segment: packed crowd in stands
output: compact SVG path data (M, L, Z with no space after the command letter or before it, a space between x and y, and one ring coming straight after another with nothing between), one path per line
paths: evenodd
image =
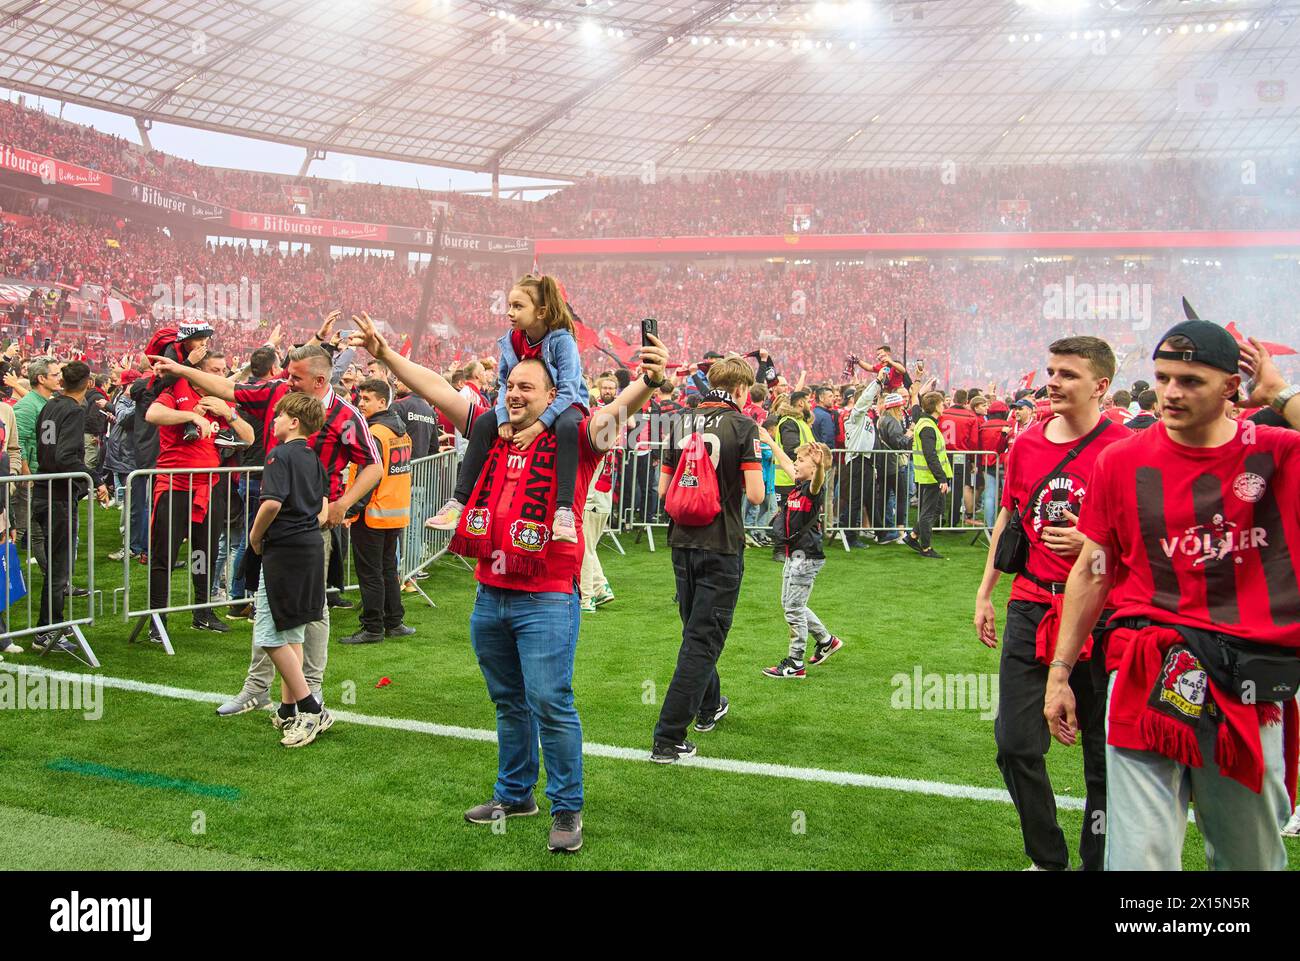
M842 370L847 357L879 342L894 342L950 380L1008 382L1021 376L1015 357L1041 349L1062 332L1086 325L1111 338L1121 352L1150 350L1149 337L1177 318L1184 293L1208 316L1237 321L1242 330L1277 341L1292 339L1297 320L1293 291L1300 286L1300 265L1294 260L1234 259L1206 262L1123 263L1101 257L1044 263L955 259L814 267L765 265L706 271L692 264L542 265L562 278L575 311L587 327L633 344L641 316L656 316L676 357L701 359L709 349L762 347L782 358L785 368L827 378ZM365 309L401 334L412 332L421 300L422 274L391 258L360 255L331 259L320 249L304 253L176 240L156 228L103 218L75 219L47 214L7 225L0 243L0 273L19 281L99 286L136 305L136 315L117 325L79 322L44 311L39 322L28 313L29 336L66 330L70 344L92 360L106 361L143 344L158 321L151 313L157 284L244 285L257 292L256 316L211 316L226 349L239 356L259 345L270 325L282 324L287 338L304 339L326 310L339 306L347 315ZM491 354L504 326L504 293L514 278L508 268L453 261L442 266L425 337L414 355L439 364L461 357ZM1096 320L1052 310L1050 290L1085 284L1125 284L1132 294L1124 315ZM595 366L610 360L593 349L585 358ZM601 343L617 355L616 341L602 336Z
M718 173L703 177L666 176L649 185L636 178L590 178L533 203L459 194L306 178L297 186L309 188L311 202L297 206L285 189L293 179L254 172L205 167L12 104L0 102L0 142L242 210L422 227L433 227L439 209L449 208L448 227L456 231L530 237L592 237L780 234L798 228L809 232L845 234L972 231L1289 228L1300 222L1300 161L1292 159L1212 162L1173 160L1134 164L976 168L937 164L910 169L780 173Z

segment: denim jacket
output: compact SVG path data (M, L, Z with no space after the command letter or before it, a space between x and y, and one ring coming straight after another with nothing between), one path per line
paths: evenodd
M542 359L558 391L556 399L539 418L544 428L550 429L558 417L574 403L580 403L590 410L590 395L583 377L579 350L574 338L567 330L557 329L547 333L542 342ZM506 389L509 373L519 361L507 332L498 342L500 352L498 394L495 407L499 425L507 422Z

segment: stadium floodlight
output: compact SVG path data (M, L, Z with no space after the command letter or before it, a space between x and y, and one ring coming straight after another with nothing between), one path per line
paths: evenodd
M1116 39L1121 36L1121 32L1118 28L1113 28L1110 33L1111 38Z
M1186 24L1181 24L1178 29L1178 33L1181 35L1186 35L1189 31L1189 26Z
M580 28L583 39L589 42L595 42L599 37L601 32L599 25L590 20L583 20Z

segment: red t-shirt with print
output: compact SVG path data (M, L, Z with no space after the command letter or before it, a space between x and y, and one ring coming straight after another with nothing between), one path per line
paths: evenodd
M1001 505L1009 511L1022 510L1022 523L1029 546L1026 570L1041 580L1059 583L1066 580L1075 559L1060 556L1045 547L1041 532L1055 521L1063 521L1065 510L1080 517L1081 505L1092 486L1097 458L1106 447L1133 435L1125 428L1112 422L1058 474L1052 476L1029 503L1029 496L1083 438L1057 443L1046 438L1048 420L1034 425L1021 434L1009 453ZM1028 578L1018 575L1013 584L1011 599L1050 603L1051 595Z
M1293 559L1300 548L1300 432L1239 422L1233 440L1214 448L1187 447L1171 439L1162 421L1106 449L1098 459L1080 523L1082 533L1109 551L1117 573L1111 597L1119 617L1147 617L1156 621L1213 630L1267 644L1300 648L1300 577ZM1113 642L1108 648L1108 662L1116 665L1124 654Z

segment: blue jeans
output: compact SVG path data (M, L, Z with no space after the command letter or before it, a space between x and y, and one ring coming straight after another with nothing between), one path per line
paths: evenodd
M242 514L238 518L232 517L232 526L238 525L238 544L234 546L234 562L230 585L229 596L232 600L244 598L246 591L246 587L242 573L243 562L245 553L247 532L244 526L244 518ZM238 488L246 508L249 529L260 505L260 473L240 478Z
M580 811L583 805L582 768L582 728L574 700L572 678L580 618L580 593L531 593L479 585L470 622L471 641L492 702L496 705L499 767L493 798L506 803L524 803L530 798L539 776L539 745L545 756L548 777L546 791L553 815L562 811Z
M983 494L984 525L991 530L996 520L999 507L998 486L998 474L993 470L984 470L984 476L985 484Z
M147 475L134 477L131 483L131 516L129 520L129 548L132 555L149 554L150 522L153 476Z

